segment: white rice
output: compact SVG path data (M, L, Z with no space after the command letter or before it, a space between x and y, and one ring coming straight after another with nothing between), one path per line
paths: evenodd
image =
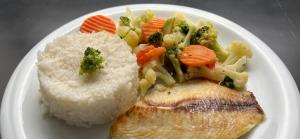
M103 32L98 33L87 34L83 33L74 33L63 36L56 39L52 42L48 44L44 51L38 54L38 74L40 85L40 90L42 98L42 105L45 106L47 112L51 115L66 121L68 124L77 126L88 127L94 124L101 124L106 123L112 120L117 116L125 111L134 104L137 98L138 74L138 66L136 62L136 57L131 53L130 48L125 41L121 40L118 36ZM79 75L80 63L83 57L86 47L92 47L100 50L102 55L104 58L104 67L91 78L87 78L86 76Z

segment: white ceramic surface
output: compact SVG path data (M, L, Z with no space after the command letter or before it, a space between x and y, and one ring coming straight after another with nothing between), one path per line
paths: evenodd
M299 132L296 131L299 129L299 92L295 83L291 75L283 63L269 47L252 34L238 25L228 20L214 14L200 10L186 7L170 5L154 4L141 4L139 5L129 5L105 9L88 14L78 18L70 22L56 30L42 40L25 56L16 69L11 78L7 86L2 103L1 116L1 127L2 139L101 139L108 138L109 128L109 124L90 128L89 129L72 127L68 126L63 122L43 115L39 103L39 92L38 94L39 85L37 77L37 68L35 64L37 59L37 52L44 49L47 43L51 42L55 38L64 34L78 29L83 20L91 15L100 14L106 15L117 21L120 15L123 15L126 7L130 8L137 14L146 9L152 9L158 17L168 17L174 14L175 10L186 14L189 18L196 22L199 19L206 19L212 21L218 29L219 41L223 46L227 46L230 42L237 39L247 42L250 46L254 54L253 58L249 62L248 68L249 74L248 90L252 91L265 112L267 118L258 127L244 137L251 139L296 139L300 138Z

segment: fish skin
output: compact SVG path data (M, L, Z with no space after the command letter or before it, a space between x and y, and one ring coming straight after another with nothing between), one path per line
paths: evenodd
M264 113L251 92L245 91L241 92L224 87L209 81L199 80L196 80L176 85L163 91L152 90L144 99L138 102L124 114L120 115L111 127L111 138L114 139L235 139L247 133L264 119Z

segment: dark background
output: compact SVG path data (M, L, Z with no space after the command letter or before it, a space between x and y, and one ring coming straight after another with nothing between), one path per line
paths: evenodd
M107 1L95 0L53 0L49 1L39 0L0 0L0 99L1 99L8 81L16 66L28 51L37 43L48 34L62 25L82 15L101 9L120 5L149 2L145 0L118 1L112 0ZM298 86L300 85L300 45L300 0L213 0L195 0L191 1L183 0L168 0L166 1L154 0L153 3L161 3L181 5L192 7L208 11L224 17L242 26L253 33L267 44L281 58L288 68L296 81Z

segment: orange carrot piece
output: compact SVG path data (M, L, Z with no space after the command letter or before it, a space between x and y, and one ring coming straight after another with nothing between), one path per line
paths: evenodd
M86 33L99 32L104 30L109 32L114 33L116 32L116 26L114 22L109 18L105 16L101 15L96 15L88 18L84 21L80 27L80 31L84 33Z
M153 19L150 21L144 24L142 28L142 40L145 42L147 42L149 36L156 32L163 32L163 28L165 21L164 19L160 19L156 18L154 19Z
M137 57L141 57L142 56L149 51L155 48L153 45L148 45L150 46L147 46L141 50L137 53Z
M166 48L164 47L160 47L156 48L152 45L146 47L137 54L137 63L140 64L144 64L152 60L153 59L158 57L162 55L166 52Z
M180 56L180 61L184 64L193 67L201 67L206 66L210 68L213 68L216 62L216 55L214 51L204 46L198 45L191 45L189 46L184 48Z

